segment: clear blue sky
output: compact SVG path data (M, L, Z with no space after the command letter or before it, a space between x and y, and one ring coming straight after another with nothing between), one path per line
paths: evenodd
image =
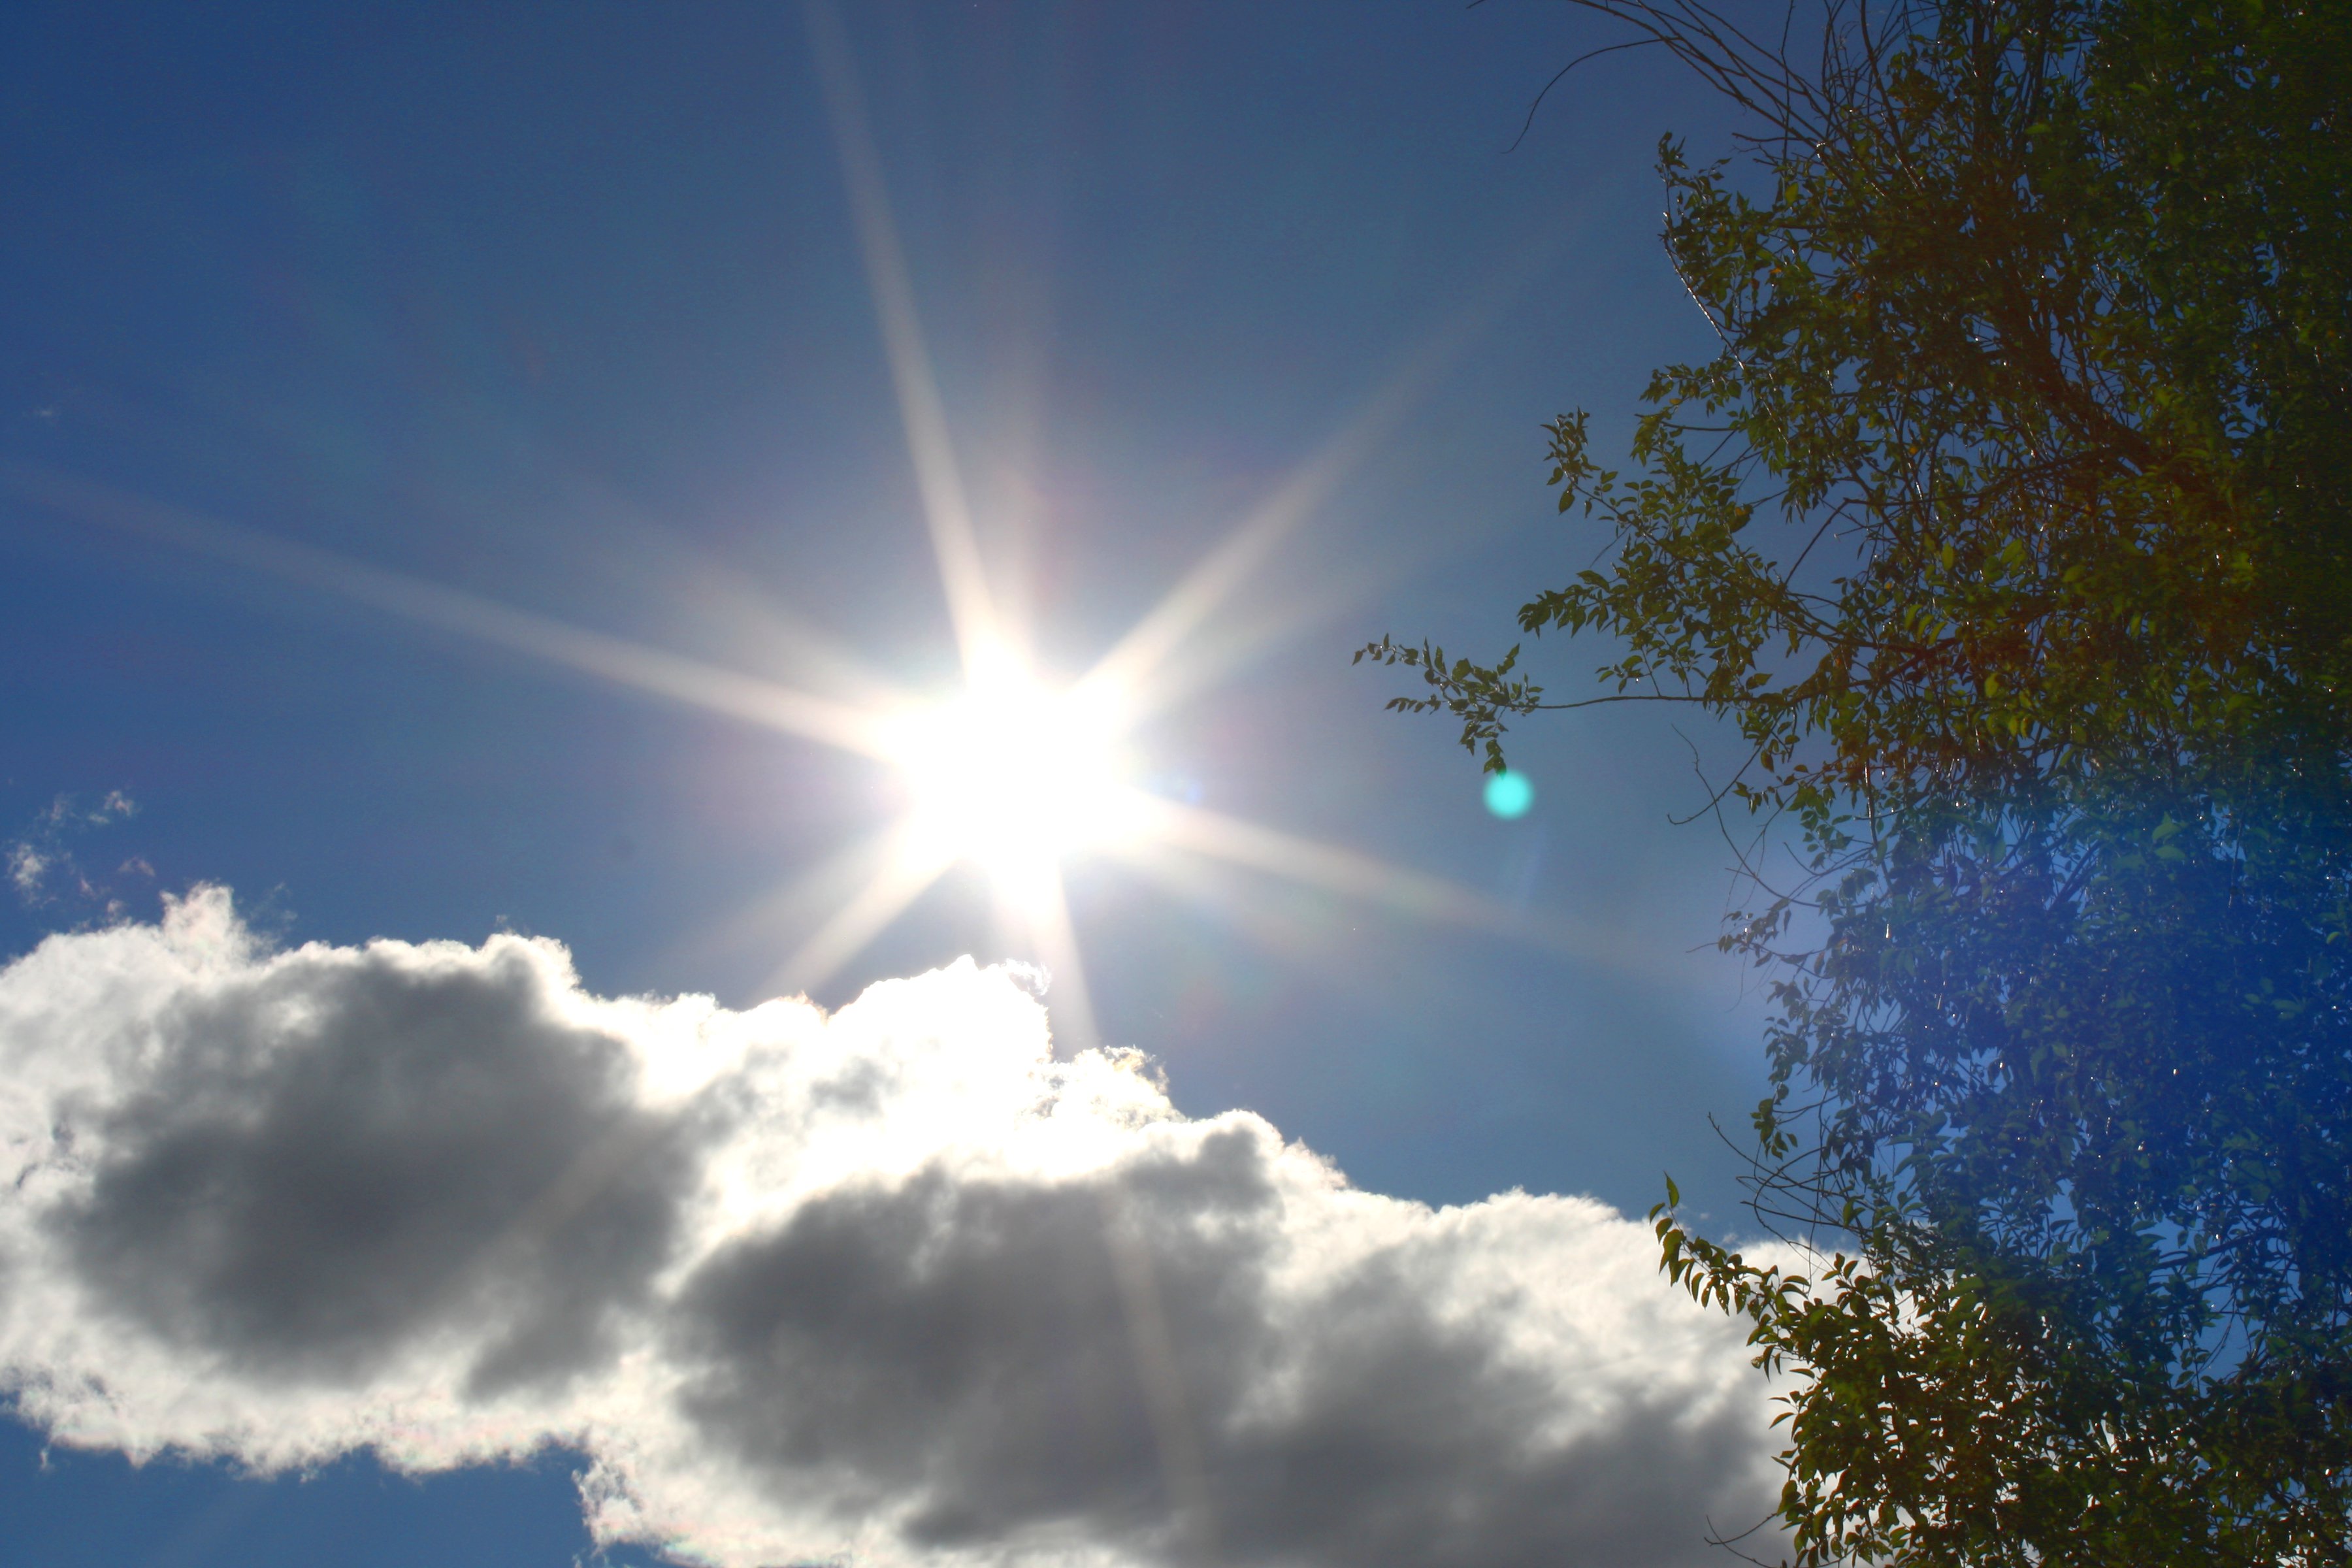
M773 899L896 807L886 770L793 736L649 696L302 582L91 521L160 506L789 686L815 680L794 628L814 628L916 691L950 687L956 653L807 29L788 5L73 5L12 7L0 100L0 834L47 866L0 913L0 955L216 883L278 943L538 934L565 942L595 994L708 993L744 1007L823 912ZM1658 53L1612 54L1559 87L1509 153L1533 97L1561 63L1619 35L1556 4L876 3L845 7L883 174L983 546L1053 669L1080 671L1401 376L1423 369L1409 402L1184 655L1209 679L1139 737L1154 785L1233 816L1455 884L1527 920L1527 941L1228 867L1181 890L1103 860L1069 868L1069 905L1104 1038L1150 1053L1187 1113L1252 1109L1375 1192L1452 1204L1517 1187L1646 1208L1667 1168L1718 1215L1735 1201L1709 1113L1737 1126L1759 1091L1754 1007L1711 950L1727 885L1713 828L1669 823L1703 800L1684 739L1659 717L1612 709L1531 725L1513 748L1536 804L1500 821L1447 728L1381 711L1402 683L1348 660L1381 632L1496 653L1519 598L1587 563L1601 541L1551 510L1540 422L1580 405L1615 447L1649 368L1712 342L1658 249L1658 136L1723 145L1723 114ZM57 1452L22 1425L0 1428L0 1564L567 1563L587 1548L563 1465L409 1482L353 1460L303 1482ZM962 874L950 876L814 993L827 1006L958 957L1020 958ZM1535 666L1571 691L1606 650L1542 645ZM58 507L60 483L108 499Z

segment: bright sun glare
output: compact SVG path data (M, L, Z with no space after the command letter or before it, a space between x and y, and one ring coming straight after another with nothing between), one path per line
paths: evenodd
M850 195L946 599L968 677L961 697L921 708L871 675L844 679L841 696L788 687L229 526L138 508L89 488L0 479L63 510L226 558L640 689L870 757L898 772L911 809L741 918L764 929L765 911L819 899L834 907L775 973L778 990L804 990L831 976L958 862L983 869L1018 948L1033 952L1055 973L1057 1028L1082 1046L1094 1033L1062 872L1075 856L1106 853L1192 897L1216 893L1195 863L1205 859L1589 955L1599 950L1588 932L1564 931L1446 880L1148 792L1134 774L1129 737L1234 650L1198 641L1211 617L1401 415L1428 365L1401 375L1134 626L1086 677L1065 688L1040 682L1016 654L1024 631L992 595L866 125L842 39L821 29L817 40L838 91L831 101ZM1498 815L1516 816L1532 797L1511 774L1495 781L1517 792L1488 800ZM854 678L856 660L826 654L817 664Z
M1105 846L1133 827L1133 794L1121 756L1122 718L1116 705L1083 689L1053 689L1025 677L1007 675L972 687L961 697L908 717L888 746L914 796L914 828L927 848L941 858L978 862L1003 879L1041 874L1072 851Z

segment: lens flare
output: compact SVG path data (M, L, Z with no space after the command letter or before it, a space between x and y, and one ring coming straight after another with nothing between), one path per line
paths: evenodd
M1510 770L1487 775L1484 789L1484 802L1487 810L1496 816L1508 820L1524 816L1533 805L1535 793L1532 782L1524 774Z

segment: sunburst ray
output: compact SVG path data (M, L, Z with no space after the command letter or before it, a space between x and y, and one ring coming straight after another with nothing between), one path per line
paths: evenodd
M1262 566L1278 545L1319 510L1383 447L1437 382L1491 326L1512 300L1563 249L1573 229L1563 227L1544 233L1520 247L1457 307L1424 331L1330 436L1299 464L1115 645L1083 679L1127 692L1141 710L1163 708L1227 673L1231 664L1186 645ZM1286 617L1312 618L1321 603L1311 596L1286 606ZM1183 662L1170 673L1180 650Z
M838 973L939 879L955 863L955 855L923 836L915 824L901 824L887 836L877 870L798 946L771 977L764 989L778 994L806 994Z
M75 520L184 549L638 690L870 757L887 756L887 726L877 712L658 648L655 648L324 550L79 479L14 465L0 470L0 481L20 497Z
M960 861L985 872L1007 929L1051 968L1057 1037L1069 1050L1097 1044L1098 1026L1062 871L1079 853L1112 852L1148 872L1200 889L1179 867L1215 862L1590 961L1633 967L1642 957L1612 936L1352 850L1178 804L1134 788L1123 770L1135 727L1259 656L1270 641L1331 611L1345 585L1327 573L1318 590L1234 616L1235 603L1280 547L1370 464L1443 374L1568 238L1564 227L1521 249L1398 360L1368 396L1070 689L1048 691L1028 674L1028 627L991 578L926 338L849 37L832 0L804 0L804 14L864 269L965 679L961 695L920 704L838 659L803 662L842 674L831 697L624 639L335 553L44 472L0 468L0 485L64 514L210 555L617 684L863 755L898 770L912 803L906 816L731 918L721 936L767 943L790 928L804 931L772 984L802 991L827 981Z
M1294 836L1259 824L1154 797L1137 808L1145 828L1129 844L1130 854L1182 850L1349 896L1419 919L1475 929L1567 956L1619 968L1649 967L1642 949L1601 929L1565 920L1552 911L1520 907L1487 897L1447 879L1400 867L1362 852Z
M995 616L975 528L916 302L846 31L830 0L805 0L803 8L878 323L943 589L966 668L973 672L1003 655L1005 630Z
M1008 889L1019 929L1024 929L1049 973L1048 1005L1055 1020L1056 1042L1065 1056L1097 1047L1102 1042L1082 953L1068 908L1066 890L1058 865L1041 865Z

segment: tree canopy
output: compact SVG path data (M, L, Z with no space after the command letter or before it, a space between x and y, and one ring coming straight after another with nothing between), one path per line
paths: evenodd
M1385 639L1358 655L1417 670L1427 686L1391 706L1451 714L1491 769L1524 715L1599 700L1688 702L1733 724L1747 757L1715 804L1800 847L1806 876L1778 887L1752 862L1754 899L1723 940L1770 974L1769 1095L1755 1112L1755 1212L1811 1259L1792 1274L1657 1215L1667 1271L1696 1294L1751 1318L1760 1363L1789 1374L1784 1519L1797 1560L1937 1563L2343 1563L2352 1559L2352 8L2339 0L1961 0L1820 14L1820 62L1804 70L1700 3L1589 3L1678 55L1757 116L1751 137L1717 159L1664 143L1668 255L1718 337L1718 353L1654 374L1622 468L1598 460L1581 411L1549 427L1560 509L1601 531L1597 562L1520 607L1521 630L1612 637L1601 696L1554 702L1511 650L1489 665Z

